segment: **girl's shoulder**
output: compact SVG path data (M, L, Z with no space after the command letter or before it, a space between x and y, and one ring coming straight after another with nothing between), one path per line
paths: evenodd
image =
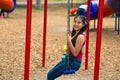
M80 39L84 39L84 35L83 34L79 34L77 38Z
M78 37L85 37L87 35L84 33L80 34L79 33Z
M86 36L84 32L83 34L79 34L77 38L80 39L81 39L85 40L85 36Z

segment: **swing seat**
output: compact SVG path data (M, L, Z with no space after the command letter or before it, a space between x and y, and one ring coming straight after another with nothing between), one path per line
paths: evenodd
M76 71L74 70L66 70L62 73L65 75L70 74L75 74Z

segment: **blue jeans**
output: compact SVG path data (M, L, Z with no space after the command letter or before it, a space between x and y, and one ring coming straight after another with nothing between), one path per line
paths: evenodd
M57 64L48 72L47 76L47 80L56 80L54 79L62 75L63 74L63 70L64 72L68 67L68 59L66 56L66 58L62 60ZM81 65L81 60L77 59L73 57L69 57L69 65L70 69L75 70L75 71L79 70L79 69Z

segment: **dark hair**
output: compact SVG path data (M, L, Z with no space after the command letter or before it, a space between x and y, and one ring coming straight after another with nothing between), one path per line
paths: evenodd
M77 37L80 33L81 35L87 28L89 24L88 21L87 21L85 16L81 15L76 15L73 20L75 21L76 18L80 18L82 21L84 25L80 31L78 32ZM75 31L73 27L71 36L74 36L76 31Z

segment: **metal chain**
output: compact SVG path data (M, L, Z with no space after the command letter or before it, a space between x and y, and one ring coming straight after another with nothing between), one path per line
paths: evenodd
M68 21L67 19L67 31L70 31L70 0L68 0L68 9L67 13L68 12L67 17ZM70 65L69 60L69 47L67 43L68 48L67 53L68 53L67 60L68 60L67 67L70 69L69 63Z

